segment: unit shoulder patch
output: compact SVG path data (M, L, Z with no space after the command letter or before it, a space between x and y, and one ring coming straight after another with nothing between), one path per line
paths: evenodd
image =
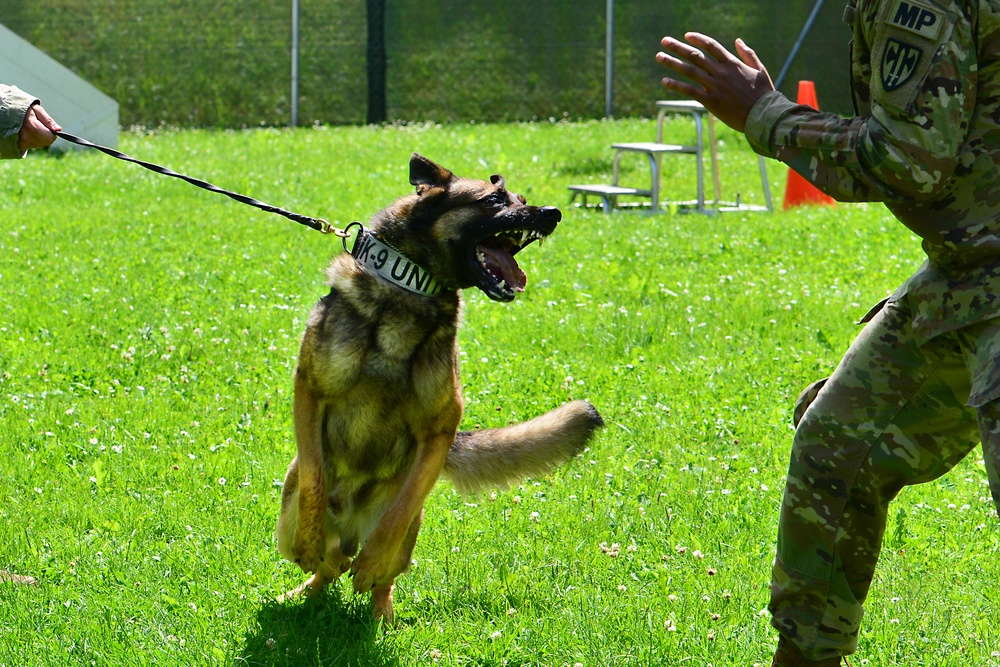
M876 79L872 91L873 101L885 106L899 110L910 109L929 72L939 57L946 41L951 38L957 16L950 10L931 0L888 0L880 4L873 34L872 55L873 75Z
M905 43L894 38L889 38L883 51L881 69L883 89L887 92L893 91L905 85L914 75L923 56L923 50L919 47Z
M927 40L936 41L940 35L945 23L944 16L942 11L911 0L897 0L894 7L887 17L889 24L920 36Z

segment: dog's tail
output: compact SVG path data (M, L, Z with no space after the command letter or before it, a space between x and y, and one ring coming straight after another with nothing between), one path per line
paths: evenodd
M460 492L466 494L474 493L490 487L504 487L528 477L544 475L579 452L604 423L599 413L589 402L580 400L566 404L529 421L502 428L459 432L447 456L444 472Z

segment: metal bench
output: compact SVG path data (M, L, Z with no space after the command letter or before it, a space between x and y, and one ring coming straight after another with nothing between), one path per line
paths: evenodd
M651 190L646 190L605 184L594 184L590 185L571 185L567 187L572 191L571 204L575 199L577 195L582 195L582 205L586 208L588 195L597 195L601 198L603 213L609 213L613 209L618 207L618 196L629 196L648 197L652 196Z

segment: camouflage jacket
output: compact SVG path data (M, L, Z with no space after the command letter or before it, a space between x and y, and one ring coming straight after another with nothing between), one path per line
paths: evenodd
M25 152L20 152L18 144L18 135L29 108L39 101L16 87L0 84L0 158L19 158L24 156Z
M1000 0L851 0L844 17L853 29L851 63L855 118L845 118L797 105L777 92L768 93L753 109L746 125L747 138L757 153L783 161L823 191L840 201L882 201L897 219L921 237L928 260L903 287L914 306L914 327L925 338L1000 315Z

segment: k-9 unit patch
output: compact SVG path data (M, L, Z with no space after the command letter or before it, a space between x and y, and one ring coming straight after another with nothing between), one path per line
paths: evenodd
M894 38L889 38L886 43L881 64L882 82L885 91L890 92L903 86L911 79L919 64L923 55L922 49L902 42Z

